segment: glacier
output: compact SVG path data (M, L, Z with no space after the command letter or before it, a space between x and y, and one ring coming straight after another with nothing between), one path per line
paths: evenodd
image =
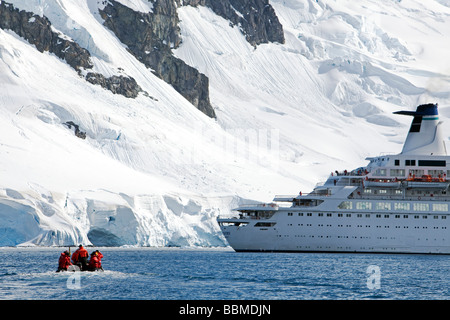
M443 0L421 1L346 1L270 0L284 30L286 43L265 43L254 47L247 42L240 29L206 7L178 6L182 44L172 53L208 77L210 98L218 119L207 117L134 57L112 32L104 27L98 11L107 2L91 0L8 0L17 8L46 16L56 30L90 51L95 71L106 76L124 75L133 77L148 95L140 94L134 99L124 97L87 82L64 61L51 53L41 52L10 30L0 30L0 246L63 246L80 244L102 246L227 246L216 222L217 215L233 215L232 209L245 202L270 201L275 194L292 194L309 190L332 171L359 167L365 163L365 157L387 152L398 153L404 140L406 120L393 116L391 112L429 102L439 103L441 119L448 124L450 115L450 65L446 56L450 46L450 2ZM136 11L151 12L153 1L118 1ZM80 139L64 123L77 123L87 139ZM450 138L450 125L444 125L444 135Z

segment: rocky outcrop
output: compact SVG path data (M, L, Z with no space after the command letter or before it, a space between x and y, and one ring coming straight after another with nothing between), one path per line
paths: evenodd
M206 76L173 55L171 50L178 47L181 42L176 3L171 0L156 0L153 4L153 12L148 13L136 12L116 1L110 0L100 13L104 21L104 25L114 32L120 41L128 46L129 51L140 61L153 71L157 76L173 86L177 91L202 112L215 119L216 115L209 101L209 81Z
M171 50L178 47L182 41L178 24L179 20L177 12L177 7L184 5L196 6L201 5L209 7L217 14L229 20L231 26L238 26L245 35L248 42L255 46L262 43L273 42L284 43L283 29L279 22L274 10L267 0L151 0L153 8L151 13L136 12L116 1L109 0L103 9L98 10L104 20L104 25L114 32L121 42L128 46L129 51L140 61L153 71L157 76L173 86L176 90L201 111L210 117L215 118L216 114L209 101L209 81L206 76L173 55ZM52 53L64 60L81 75L86 74L85 79L91 83L98 85L116 94L120 94L129 98L135 98L142 90L133 77L115 76L107 78L102 74L89 72L93 67L89 51L83 48L73 41L61 34L52 30L50 21L46 18L32 13L17 9L11 4L0 1L0 28L12 30L32 44L41 52L47 51Z
M69 129L71 129L73 125L74 129L74 132L76 136L82 139L85 139L86 137L86 132L84 132L79 129L79 125L76 124L72 121L69 121L64 123Z
M154 9L150 13L136 12L116 1L110 0L100 13L104 21L104 25L114 32L121 42L127 45L129 50L135 57L149 68L159 77L171 85L183 96L206 115L215 118L215 112L210 103L209 96L209 79L197 70L189 66L183 61L173 56L171 49L176 49L182 41L178 24L179 20L177 12L177 7L184 5L196 6L200 5L209 7L217 14L229 20L232 26L238 26L245 35L248 42L255 46L262 43L273 42L285 43L283 29L272 7L267 0L151 0Z
M121 76L112 76L108 78L103 75L99 73L95 73L89 72L86 76L86 80L91 83L100 85L104 88L109 90L115 94L119 94L129 98L133 98L137 97L139 93L143 91L137 83L134 78Z
M269 4L269 0L186 0L182 0L183 5L199 6L198 5L209 7L218 15L230 21L231 26L238 26L242 32L246 37L247 41L254 46L263 43L274 42L285 43L283 28L277 17L273 7Z
M25 39L31 44L35 45L37 50L41 52L47 51L52 53L64 60L73 68L78 71L82 68L88 69L93 67L89 53L86 49L82 48L75 42L65 39L51 29L51 23L46 17L42 17L31 12L21 11L12 5L2 1L0 4L0 28L14 31L16 34Z
M90 53L75 42L67 39L63 35L52 30L50 21L44 16L42 17L31 12L17 9L11 4L2 1L0 4L0 28L13 31L18 35L26 40L31 44L35 45L36 49L42 52L46 51L54 54L66 62L81 75L83 69L88 70L93 68ZM129 98L135 98L142 90L133 78L121 76L114 76L107 78L100 74L87 73L86 80L94 84L98 84L116 94L117 93Z

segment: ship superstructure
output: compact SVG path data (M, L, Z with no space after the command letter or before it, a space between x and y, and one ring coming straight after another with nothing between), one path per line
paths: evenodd
M437 104L425 104L417 107L416 111L400 111L394 113L414 117L401 153L367 158L369 165L347 172L333 172L325 183L317 186L311 193L292 196L276 196L271 203L251 205L243 205L235 210L240 214L233 218L218 218L218 222L225 237L233 249L237 251L359 252L388 253L417 253L450 254L450 214L449 210L450 198L450 158L447 154L441 131Z

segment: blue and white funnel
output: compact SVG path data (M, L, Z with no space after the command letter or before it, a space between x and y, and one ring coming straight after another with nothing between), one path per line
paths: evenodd
M408 134L403 147L401 154L430 155L447 155L445 144L440 129L441 121L439 121L438 110L438 104L434 104L430 103L430 104L419 105L415 111L402 111L394 112L394 114L398 114L409 115L414 117Z

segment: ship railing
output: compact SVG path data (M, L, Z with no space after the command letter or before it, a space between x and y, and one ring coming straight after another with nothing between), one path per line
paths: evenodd
M288 200L291 201L290 199L295 199L304 196L324 195L327 195L325 194L329 193L328 188L326 189L322 189L318 191L312 191L308 193L306 193L300 192L299 194L295 195L277 195L275 196L273 201L279 202L288 201Z
M310 192L311 193L306 193L300 192L299 194L295 195L277 195L274 197L273 201L278 202L294 202L295 199L301 199L301 197L312 196L330 196L331 194L331 190L327 188L328 189L323 189Z
M252 208L258 209L263 208L272 208L276 209L280 206L278 204L274 203L253 203L249 204L243 204L239 205L239 207Z
M236 217L236 215L231 216L227 215L220 215L216 218L219 219L224 219L233 220L244 219L249 220L247 219L254 220L260 220L269 219L273 216L274 212L262 212L264 213L259 212L258 214L240 213Z
M237 215L235 214L231 215L225 214L223 215L218 215L216 219L220 219L233 220L242 219L244 218L243 215Z
M275 196L273 201L282 202L291 202L301 194L296 194L298 195L277 195Z

